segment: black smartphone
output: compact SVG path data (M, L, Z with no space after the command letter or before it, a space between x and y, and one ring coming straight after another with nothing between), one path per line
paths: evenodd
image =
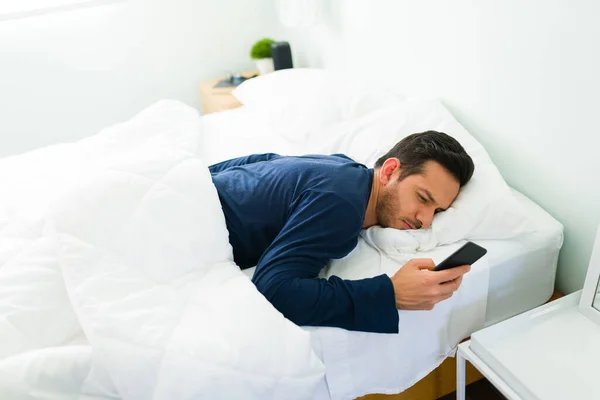
M471 265L473 264L487 253L486 249L474 243L469 241L449 256L444 260L434 267L433 271L440 271L453 268L464 265Z

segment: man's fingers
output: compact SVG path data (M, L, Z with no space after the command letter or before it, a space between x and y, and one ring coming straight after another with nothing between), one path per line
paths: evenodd
M396 301L396 308L406 310L431 310L439 302L450 298L459 287L462 281L462 276L470 270L470 266L461 266L456 268L443 271L431 271L435 266L433 259L412 259L396 272L392 279L394 286Z
M463 276L460 276L460 277L448 282L445 282L441 284L440 285L444 293L450 293L456 291L460 286L462 282Z
M434 271L433 276L437 283L442 283L452 281L462 276L466 273L470 271L471 267L468 265L458 267L449 269L441 271Z
M406 264L408 265L409 264L414 267L419 269L423 269L432 270L435 266L435 264L433 260L429 258L414 258L416 259L412 259Z
M439 285L439 296L445 296L445 295L454 293L459 288L460 284L459 280L457 278L457 280L447 283Z

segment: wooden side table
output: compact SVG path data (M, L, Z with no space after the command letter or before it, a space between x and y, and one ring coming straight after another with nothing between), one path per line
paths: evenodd
M233 90L237 87L233 86L215 88L214 86L220 81L227 78L225 76L220 78L200 83L200 94L202 103L203 113L204 115L212 113L236 108L242 105L232 94ZM257 75L258 71L250 71L242 74L242 76L247 77L251 77Z

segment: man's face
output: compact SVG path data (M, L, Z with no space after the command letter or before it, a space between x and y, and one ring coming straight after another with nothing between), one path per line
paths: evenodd
M434 214L445 210L449 207L457 196L460 189L459 183L446 169L436 162L430 161L423 165L423 173L407 176L403 180L397 181L402 171L398 159L388 159L380 169L380 193L376 207L376 211L379 225L399 229L417 229L430 227Z

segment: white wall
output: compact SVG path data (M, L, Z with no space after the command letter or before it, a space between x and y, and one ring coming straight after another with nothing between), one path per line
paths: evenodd
M392 84L411 94L434 95L442 100L487 149L509 184L535 200L565 225L565 243L559 262L557 288L569 293L582 287L600 214L600 129L597 117L600 107L600 25L596 22L600 13L600 3L593 0L507 0L503 1L447 0L410 1L406 0L329 0L324 24L308 29L283 31L292 44L296 64L334 68L349 68L380 77L382 84Z
M102 127L130 117L144 107L161 98L176 98L200 109L198 83L202 80L227 74L227 68L255 68L249 58L250 45L263 35L271 35L276 25L275 12L271 1L235 0L126 0L118 3L16 20L0 21L0 156L16 153L50 143L72 140L95 133Z

